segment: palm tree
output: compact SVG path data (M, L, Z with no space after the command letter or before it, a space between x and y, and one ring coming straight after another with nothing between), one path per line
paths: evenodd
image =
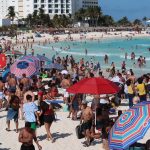
M115 22L113 18L111 17L113 16L105 15L101 17L99 21L100 25L109 27L110 26L116 25L115 24Z
M26 19L28 26L31 27L33 18L32 15L33 14L28 14L27 18Z
M119 25L123 26L127 26L131 25L131 23L126 16L122 18L118 21L118 22Z
M74 17L76 21L81 21L81 22L85 21L85 19L86 15L85 17L86 10L82 8L80 9L79 10L79 11L75 13L75 16Z
M13 21L16 15L15 11L13 6L9 6L11 7L8 7L8 12L7 16L10 20L11 18L11 21Z
M44 9L40 8L39 9L39 20L42 26L43 24L43 19L45 15L45 13Z
M141 26L142 25L142 21L138 19L135 19L133 22L134 25L138 25Z

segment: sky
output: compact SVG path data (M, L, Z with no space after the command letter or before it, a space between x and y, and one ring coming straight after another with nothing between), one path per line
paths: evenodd
M111 15L116 20L118 20L123 17L126 16L130 19L128 20L141 19L145 16L149 18L150 18L150 0L99 0L100 5L104 14Z

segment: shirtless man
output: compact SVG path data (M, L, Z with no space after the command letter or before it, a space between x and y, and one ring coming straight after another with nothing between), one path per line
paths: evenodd
M61 86L64 90L65 88L64 97L64 101L66 102L69 96L68 92L66 92L66 89L70 87L71 83L70 82L69 76L67 75L65 75L64 78L61 83Z
M0 78L0 110L2 108L2 104L4 96L3 92L4 86L4 84L1 80Z
M17 82L14 75L11 75L9 79L8 77L8 84L10 93L11 92L16 92L16 88Z
M19 142L21 142L22 143L21 148L20 150L35 150L35 148L33 144L33 140L34 140L39 150L42 150L42 148L39 144L37 140L37 138L35 132L30 128L31 124L28 122L25 123L25 128L22 129L19 134Z
M22 77L23 77L20 81L21 84L22 82L24 91L27 91L28 90L30 86L30 82L29 78L26 77L26 74L23 74Z
M85 143L84 141L85 146L88 146L86 147L90 146L91 143L93 139L91 139L91 135L92 125L93 117L93 113L91 108L87 106L87 103L82 103L82 114L80 122L81 124L83 120L83 124L82 124L84 132L86 139Z

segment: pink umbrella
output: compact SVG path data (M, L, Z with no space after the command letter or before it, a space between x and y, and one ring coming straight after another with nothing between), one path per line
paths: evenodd
M40 62L39 58L36 57L31 55L28 55L23 57L19 60L25 60L35 63L35 67L39 68L40 66Z
M23 74L26 74L27 77L30 77L36 74L37 74L37 70L34 63L26 60L18 60L20 61L16 61L10 68L10 72L16 76L17 78L21 78Z

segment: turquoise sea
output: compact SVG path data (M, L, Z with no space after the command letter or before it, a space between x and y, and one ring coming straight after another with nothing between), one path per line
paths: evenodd
M150 37L144 37L146 38L141 37L143 38L133 38L132 40L122 39L111 39L95 40L91 41L87 40L75 41L65 41L56 43L52 43L45 45L34 45L35 53L39 53L41 54L45 53L47 57L52 58L53 55L60 56L73 55L73 57L77 60L81 60L79 59L83 58L87 61L88 59L90 62L91 58L95 62L99 61L101 65L102 68L109 68L111 63L111 62L115 62L116 68L120 70L122 62L125 60L125 53L129 54L128 55L128 59L126 61L126 68L129 69L133 69L133 70L136 74L141 75L145 73L150 73L150 51L147 49L150 48ZM146 64L144 67L140 68L139 67L134 65L134 62L137 63L137 59L141 56L146 57ZM107 65L104 64L104 57L106 53L109 57L109 64ZM131 57L130 57L132 52L134 52L136 56L136 60L135 61L131 61ZM88 52L86 56L85 54L85 49L87 49Z

